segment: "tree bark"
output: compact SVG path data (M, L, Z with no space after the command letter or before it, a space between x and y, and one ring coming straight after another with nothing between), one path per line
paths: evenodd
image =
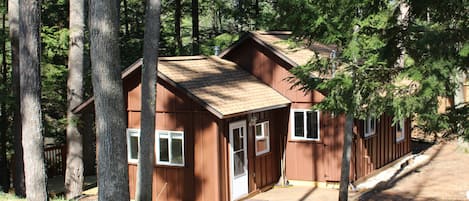
M345 127L344 140L342 159L341 166L341 175L339 191L339 201L347 201L348 199L348 191L350 172L351 149L352 145L353 131L353 117L351 114L347 114L346 117Z
M175 38L177 46L176 55L181 55L182 50L182 46L181 29L181 0L175 0L175 5L174 24L174 29Z
M16 196L20 197L24 197L26 196L24 168L23 153L23 149L21 141L22 137L21 125L20 100L20 85L19 62L19 0L8 0L8 11L9 33L11 48L12 82L12 93L14 98L13 119L13 125L12 129L14 136L14 164L13 187L14 187Z
M199 53L199 38L200 40L199 31L199 21L198 0L192 0L192 43L193 55L198 55Z
M10 186L10 172L9 168L6 154L7 150L6 146L7 144L7 128L9 127L8 114L6 105L7 105L6 101L0 104L0 122L2 126L0 130L0 187L3 192L8 193ZM6 37L3 37L2 42L2 68L1 72L2 76L2 82L5 87L8 85L7 73L6 48ZM6 19L6 15L7 14L3 13L2 24L2 30L4 33L6 28L5 23ZM2 90L2 94L8 94L7 90ZM6 0L3 1L3 6L6 7ZM7 88L2 88L5 89Z
M145 201L152 200L152 186L154 162L155 126L156 98L157 70L158 52L160 32L160 0L148 0L146 6L143 58L143 62L141 74L141 91L142 95L141 102L141 133L140 135L137 172L137 178L136 201Z
M124 105L123 90L120 70L119 39L119 0L100 0L98 1L90 1L90 26L92 77L93 90L95 99L96 129L98 140L98 194L99 200L128 201L129 197L128 172L126 133L126 115Z
M85 18L85 0L74 0L69 2L70 21L69 22L70 32L68 68L67 93L67 100L68 104L67 113L67 126L66 130L67 144L67 161L65 179L66 199L72 199L81 195L83 186L84 176L83 151L83 138L78 128L79 115L75 114L71 111L83 101L84 88L83 90L84 72L84 40Z
M22 127L22 142L24 153L24 159L25 171L26 196L28 200L32 200L43 201L48 199L47 194L47 178L44 160L44 141L42 133L43 129L42 125L41 108L41 87L40 66L41 48L40 38L41 0L20 0L20 29L19 33L21 40L19 41L20 47L19 61L20 71L20 93L21 105Z

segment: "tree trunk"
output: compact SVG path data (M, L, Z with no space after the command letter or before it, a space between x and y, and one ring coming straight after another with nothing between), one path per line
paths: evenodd
M174 24L175 28L174 32L175 36L174 35L177 45L176 55L181 55L182 50L182 46L181 29L181 0L175 0L175 7Z
M199 53L199 17L198 4L198 0L192 0L192 43L193 41L192 47L193 51L193 55L198 55Z
M8 8L9 34L11 46L12 70L12 93L14 98L13 121L12 133L14 134L14 177L13 184L15 191L16 196L20 197L24 197L26 196L24 168L23 154L23 150L21 141L22 137L21 125L20 100L20 85L19 62L19 9L18 0L8 0Z
M137 178L136 201L147 201L152 200L152 186L154 162L155 125L156 99L157 70L158 52L160 32L160 0L148 0L146 6L143 58L143 62L141 74L141 80L142 86L141 90L142 94L141 105L141 133L140 135L137 172Z
M397 46L398 47L400 51L399 58L397 59L396 66L402 69L403 68L405 67L405 61L406 49L404 45L405 41L405 31L406 33L408 27L409 13L410 6L405 1L401 1L399 5L398 25L401 26L400 35L399 39Z
M0 130L0 187L3 192L8 193L10 186L10 172L9 168L6 154L7 150L6 146L7 144L7 128L9 127L8 114L6 105L7 105L6 101L0 103L0 122L2 126ZM6 37L3 37L2 42L2 70L1 70L3 86L7 87L8 83L7 74L6 47ZM4 33L6 28L5 23L6 19L6 15L7 14L3 13L2 24L2 30ZM9 94L6 90L2 90L2 94ZM3 6L6 7L6 0L3 1Z
M40 58L41 54L40 38L41 0L20 0L20 36L21 40L19 41L20 47L19 62L20 70L20 93L21 105L22 127L22 142L24 153L24 161L25 171L26 196L28 200L33 200L42 201L47 200L47 178L44 160L44 141L42 133L41 100Z
M341 175L339 191L339 201L344 201L348 200L348 192L350 169L351 152L353 133L353 117L351 114L347 114L346 117L345 127L344 140L342 159L341 166Z
M93 90L95 99L96 127L96 131L98 139L98 176L99 200L129 201L128 171L126 137L126 115L124 105L123 90L120 70L119 39L119 0L101 0L99 1L90 1L90 26L92 77Z
M75 114L71 111L83 101L84 88L83 90L84 72L84 40L85 18L85 0L74 0L69 2L70 21L69 22L70 31L69 52L68 68L67 93L68 108L67 109L67 126L66 130L67 144L67 161L65 179L66 199L72 199L81 195L83 186L84 176L83 153L83 139L78 127L79 115Z
M124 10L124 21L125 25L124 36L128 37L129 31L129 26L128 11L128 4L127 0L123 0Z

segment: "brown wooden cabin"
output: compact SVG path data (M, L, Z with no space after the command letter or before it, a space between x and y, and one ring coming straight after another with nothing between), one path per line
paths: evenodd
M160 58L157 88L155 147L156 157L153 179L153 200L232 200L247 196L248 194L277 183L280 176L280 165L282 142L281 137L287 134L288 116L282 115L288 112L290 101L286 98L242 69L232 62L215 57L192 56L188 57L178 57ZM123 80L128 123L127 138L128 145L129 177L131 197L135 196L136 170L140 117L141 91L140 87L141 59L123 71ZM77 112L91 106L92 98L80 106Z
M234 62L260 80L288 98L291 102L290 108L284 110L283 118L289 115L288 132L286 142L286 176L289 181L316 184L340 181L340 172L345 119L344 115L335 116L326 112L310 110L311 106L320 102L324 95L316 91L306 93L297 89L292 89L292 85L287 78L294 76L288 71L293 67L304 65L312 58L313 54L318 54L323 57L329 57L334 47L314 43L310 45L292 45L288 40L291 36L291 32L248 32L240 40L221 53L220 57ZM354 128L355 134L352 147L351 180L355 181L371 174L376 170L394 161L410 152L410 120L404 120L394 126L392 124L392 117L384 115L378 118L362 121L356 120ZM309 123L308 119L312 119L315 122Z

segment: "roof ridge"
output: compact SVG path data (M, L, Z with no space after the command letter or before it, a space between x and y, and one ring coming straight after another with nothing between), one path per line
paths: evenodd
M199 60L208 59L207 56L201 55L197 55L193 56L174 56L160 57L158 58L160 62L161 61L182 61L195 60Z

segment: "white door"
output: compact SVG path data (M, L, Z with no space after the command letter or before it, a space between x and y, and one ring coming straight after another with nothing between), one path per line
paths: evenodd
M237 121L239 122L229 123L230 145L230 162L231 184L231 200L235 200L243 196L248 194L248 171L247 148L247 140L246 121Z

